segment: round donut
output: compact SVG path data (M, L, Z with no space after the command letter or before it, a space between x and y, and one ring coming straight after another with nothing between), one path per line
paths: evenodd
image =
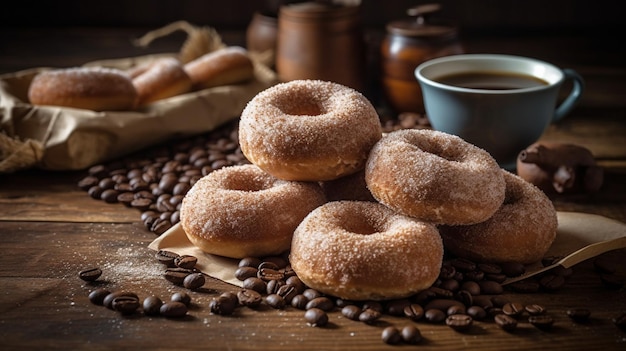
M144 105L159 100L189 92L192 87L192 81L183 68L182 64L176 58L161 58L152 63L140 68L134 72L134 76L132 82L136 89L138 94L138 105Z
M382 300L406 297L414 294L431 286L438 277L443 257L443 244L437 228L432 224L401 215L376 202L354 201L338 201L327 203L311 212L295 230L291 246L290 259L291 266L301 280L308 286L327 294L350 300Z
M504 201L505 183L500 167L489 153L451 134L425 129L408 129L391 132L375 145L370 154L365 171L366 184L374 197L380 202L403 214L433 223L454 225L463 224L467 225L484 221L491 217Z
M540 189L516 175L503 170L504 177L506 184L506 195L503 204L491 218L484 222L467 226L442 226L440 230L447 250L457 256L466 258L480 262L515 262L527 264L538 262L543 258L555 239L558 225L556 210L550 200Z
M315 208L326 202L318 183L292 182L276 179L252 164L226 167L212 172L195 183L183 199L180 211L180 222L189 240L196 246L207 253L234 258L242 258L247 256L260 257L279 254L289 249L294 230L304 217Z
M251 80L254 76L254 66L252 61L244 48L233 46L224 48L208 53L185 64L184 68L196 89L203 89L217 86L240 83Z
M239 140L242 151L249 160L267 172L281 179L307 181L322 181L335 179L361 170L364 166L371 148L382 137L382 130L377 112L368 100L360 93L348 87L336 83L316 80L296 80L276 85L261 92L250 101L242 112L239 128Z
M36 75L29 86L28 95L30 103L37 105L49 105L78 108L99 111L129 110L134 107L137 96L136 90L131 80L123 71L111 68L93 67L74 67L76 68L57 69L42 71Z

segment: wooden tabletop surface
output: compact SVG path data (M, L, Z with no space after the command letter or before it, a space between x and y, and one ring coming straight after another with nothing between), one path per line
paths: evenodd
M626 275L626 250L613 251L602 256L618 268L615 274L622 287L610 288L602 283L591 260L577 265L563 287L556 291L525 294L506 290L503 297L526 304L536 303L545 306L554 320L553 328L544 332L521 320L515 332L504 331L491 321L476 322L469 332L457 332L444 325L386 315L373 325L348 320L336 310L329 313L330 323L325 327L308 327L301 310L289 307L280 310L240 308L231 317L211 314L208 303L220 293L238 289L219 281L209 280L203 291L189 291L162 278L164 269L147 246L157 236L143 225L139 210L94 199L76 185L88 171L53 172L33 169L0 176L0 349L17 350L195 349L238 350L376 350L406 348L443 350L623 350L626 345L626 333L615 326L612 319L626 312L626 292L623 285ZM576 69L587 80L587 89L581 102L567 118L549 127L542 140L574 143L588 148L605 171L605 182L599 193L589 196L580 195L553 198L557 210L593 213L626 223L626 54L622 48L581 35L562 33L557 36L523 35L485 35L466 39L467 51L519 54L547 60L559 66ZM134 56L145 52L131 46L128 38L143 33L136 30L51 30L19 29L0 32L0 74L40 66L66 67L97 59ZM183 319L144 316L140 313L126 316L89 302L88 293L98 287L133 291L143 298L153 294L167 300L175 292L187 291L193 299L187 316ZM420 344L391 346L380 340L383 328L390 325L401 327L410 324L417 326L425 339ZM574 323L565 313L572 308L590 309L592 318L586 323ZM104 273L96 283L87 283L78 278L78 271L96 266ZM177 50L176 42L164 40L151 48L153 52Z

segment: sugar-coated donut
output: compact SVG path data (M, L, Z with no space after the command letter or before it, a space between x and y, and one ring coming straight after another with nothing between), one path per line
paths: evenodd
M370 154L365 171L366 183L373 196L380 202L401 213L409 216L439 224L472 224L484 221L491 217L504 201L505 184L501 169L490 154L456 136L441 132L424 129L408 129L395 131L388 134L375 145Z
M316 80L296 80L273 86L259 93L247 105L242 113L239 128L239 139L241 148L245 156L254 164L278 178L289 180L314 181L332 180L361 170L364 166L371 148L382 137L382 130L377 112L368 100L360 93L348 87L335 83Z
M191 79L196 89L201 89L224 85L240 83L251 80L254 76L254 66L252 61L243 47L231 46L208 53L185 64L184 68Z
M180 210L180 222L189 240L196 246L207 253L234 258L242 258L247 256L260 257L282 253L290 248L293 232L302 219L311 211L325 202L325 198L318 183L293 182L276 179L253 165L229 166L213 172L202 178L192 186L184 198Z
M441 238L436 227L432 224L401 215L376 202L356 201L337 201L327 203L311 212L295 230L290 253L290 262L298 277L308 286L327 294L350 300L381 300L405 297L430 287L438 277L443 257L443 247Z
M488 221L468 226L442 226L440 229L446 249L455 255L480 262L515 262L527 264L538 262L542 259L556 238L558 224L556 211L551 201L540 189L516 175L503 170L504 178L506 182L506 194L504 202L497 212Z
M30 103L36 105L49 105L78 108L99 111L129 110L134 107L137 94L131 80L123 71L111 68L91 67L74 67L76 68L57 69L42 71L34 77L29 87L28 96Z
M144 105L159 100L189 92L192 87L192 83L191 79L187 74L179 60L172 58L162 58L148 64L136 71L132 80L138 94L138 105Z

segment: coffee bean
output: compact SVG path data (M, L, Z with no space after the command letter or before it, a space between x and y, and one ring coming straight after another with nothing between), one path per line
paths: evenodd
M498 274L502 273L502 269L499 265L495 264L483 263L479 263L476 268L486 274Z
M459 290L455 295L455 299L463 304L467 307L469 307L473 305L473 297L471 293L466 290Z
M431 323L443 323L446 318L446 314L442 311L438 309L426 309L425 312L424 316L427 321Z
M96 185L91 187L90 187L87 192L88 192L88 195L94 199L101 199L101 195L103 191L103 189Z
M344 306L341 310L342 315L351 320L358 321L360 313L361 315L362 309L356 305L346 305L348 306Z
M441 298L449 299L453 298L454 294L452 291L442 288L432 286L427 290L431 290L429 291L434 292L436 297Z
M590 316L591 312L589 309L580 308L577 308L573 309L568 309L566 313L567 313L568 317L577 323L585 323L589 321Z
M530 324L541 330L548 330L552 328L554 322L553 318L547 315L537 315L533 316L529 316L528 320Z
M396 316L400 316L404 315L404 308L412 303L411 302L411 301L407 299L396 299L388 302L385 306L385 312L389 315Z
M474 271L477 267L475 263L467 259L461 258L456 258L451 261L451 263L455 268L456 270L464 272Z
M281 296L277 294L270 294L265 297L266 303L270 306L276 309L280 309L284 308L286 304L285 299Z
M481 307L486 310L490 310L489 309L494 307L491 297L484 295L476 295L478 296L474 296L474 305L477 306Z
M525 311L531 315L541 315L546 313L546 308L541 305L535 304L530 304L525 306Z
M101 276L103 272L100 268L94 267L95 268L84 269L86 270L81 270L78 275L80 276L78 277L84 281L91 282L92 282L96 280Z
M463 305L452 305L447 309L446 313L448 316L458 314L466 314L466 307Z
M449 280L454 278L456 271L456 270L453 265L448 263L443 263L440 269L440 271L439 278L443 280Z
M460 283L456 280L452 279L446 279L448 280L443 280L439 285L440 288L454 292L458 291L460 287Z
M124 296L129 297L138 298L137 294L132 292L127 291L123 291L119 290L121 291L115 291L110 293L104 297L102 304L106 307L110 309L113 309L112 303L115 298Z
M286 284L289 285L293 286L298 294L302 294L306 288L306 286L298 277L294 275L287 278L285 281ZM342 299L337 299L338 302Z
M181 318L187 315L188 309L184 303L176 301L170 301L162 304L159 311L160 315L169 318Z
M377 301L366 301L362 306L363 310L367 309L374 310L380 313L383 313L384 308L381 302Z
M155 255L156 259L161 263L167 266L168 267L172 267L174 266L174 262L175 260L179 255L173 252L165 250L159 250Z
M284 284L278 289L277 294L281 296L285 299L286 303L290 303L291 301L298 293L297 289L292 285L290 284ZM329 299L330 303L333 304L333 302Z
M387 326L389 327L384 328L381 336L384 343L392 345L399 344L402 340L402 335L401 333L396 327L392 326Z
M196 264L198 259L194 256L188 255L179 255L174 259L174 263L177 267L187 269L192 269L194 268Z
M184 292L177 292L173 294L172 295L170 299L171 301L180 302L184 304L185 306L189 306L191 302L191 296L188 294Z
M119 192L113 189L105 189L101 194L100 196L101 200L105 201L107 203L116 203L118 202L117 197L119 194Z
M358 320L365 323L370 324L374 323L376 321L382 316L381 312L378 311L370 308L364 308L360 314Z
M419 321L424 315L424 310L422 306L418 304L411 304L407 306L406 306L403 311L405 316L414 321Z
M424 310L428 310L435 309L445 312L452 306L456 306L460 308L464 308L465 306L460 302L455 300L445 299L434 299L424 306Z
M262 303L263 299L261 294L253 290L249 289L242 289L237 293L237 297L239 304L245 306L253 308L258 307Z
M467 309L466 313L475 320L479 320L477 321L483 320L487 317L487 313L484 308L483 308L479 306L472 306Z
M96 305L103 305L104 298L111 293L110 291L104 288L99 288L94 290L89 293L88 297L91 302Z
M312 300L318 297L322 296L322 295L319 291L310 288L305 290L301 293L305 296L310 300Z
M150 296L145 298L142 305L143 307L144 314L150 316L154 316L159 315L161 306L163 305L163 302L159 297L155 296Z
M215 314L222 315L229 315L233 314L235 310L238 303L238 299L235 295L235 299L230 295L222 294L216 298L212 299L209 304L210 311Z
M257 277L250 277L245 279L242 283L242 287L246 289L250 289L258 292L262 294L265 294L267 289L267 283L261 279Z
M501 295L494 295L496 296L491 296L490 299L492 303L495 307L502 307L508 303L512 302L507 298Z
M502 308L502 312L507 315L510 316L515 317L519 316L525 311L524 307L525 306L520 303L516 302L506 303Z
M302 310L305 310L307 304L309 301L307 297L301 294L297 294L299 295L294 296L291 302L292 307Z
M317 297L309 301L306 306L306 309L317 308L326 311L330 311L334 309L334 303L330 298L321 296L323 297Z
M464 279L468 281L474 281L478 282L482 281L485 277L485 273L479 270L475 270L473 271L465 272L464 275Z
M206 280L204 274L200 273L193 273L186 276L183 281L183 286L188 289L192 290L196 290L204 286Z
M240 260L238 264L238 267L251 267L257 269L260 264L261 264L261 260L259 258L253 257L245 257Z
M402 338L405 343L410 344L416 344L422 341L422 337L421 333L418 328L412 325L407 325L409 326L404 326L401 331Z
M90 188L97 185L99 181L98 177L92 176L87 176L78 181L78 187L86 191Z
M494 322L495 322L497 326L506 331L512 331L516 329L517 327L517 321L514 317L508 316L504 314L499 314L494 317Z
M461 290L464 290L468 292L472 295L479 295L481 294L481 290L480 286L477 282L473 281L467 281L461 284Z
M112 309L117 311L122 314L127 315L132 314L136 312L140 305L139 298L132 296L120 296L113 299L111 303Z
M552 274L547 274L540 278L539 283L541 287L542 288L547 291L555 291L561 288L565 283L565 279L563 276Z
M446 325L455 330L456 331L466 331L470 329L473 323L472 317L468 315L464 314L452 314L447 317L445 321Z
M304 317L308 325L315 327L321 327L325 326L328 322L328 317L327 313L323 310L318 308L310 308L305 312Z
M502 285L494 281L484 280L486 281L479 281L478 284L480 288L482 294L493 295L501 294L503 293L503 289Z
M285 285L285 281L277 279L274 279L272 280L267 281L266 290L267 295L271 294L277 294L281 286Z
M172 268L167 268L164 274L164 278L172 283L176 284L177 285L182 285L184 281L184 280L189 274L194 273L195 273L193 270L189 269L174 267Z

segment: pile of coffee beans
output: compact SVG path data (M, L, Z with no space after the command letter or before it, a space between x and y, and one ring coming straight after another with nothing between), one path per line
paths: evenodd
M164 302L158 296L148 296L142 302L139 297L135 292L122 290L116 291L110 291L105 288L97 288L89 293L88 298L93 304L103 306L107 308L118 312L123 315L133 315L142 312L147 316L162 316L168 318L181 318L186 316L188 311L188 307L191 302L191 298L188 294L179 292L172 295L169 301Z

